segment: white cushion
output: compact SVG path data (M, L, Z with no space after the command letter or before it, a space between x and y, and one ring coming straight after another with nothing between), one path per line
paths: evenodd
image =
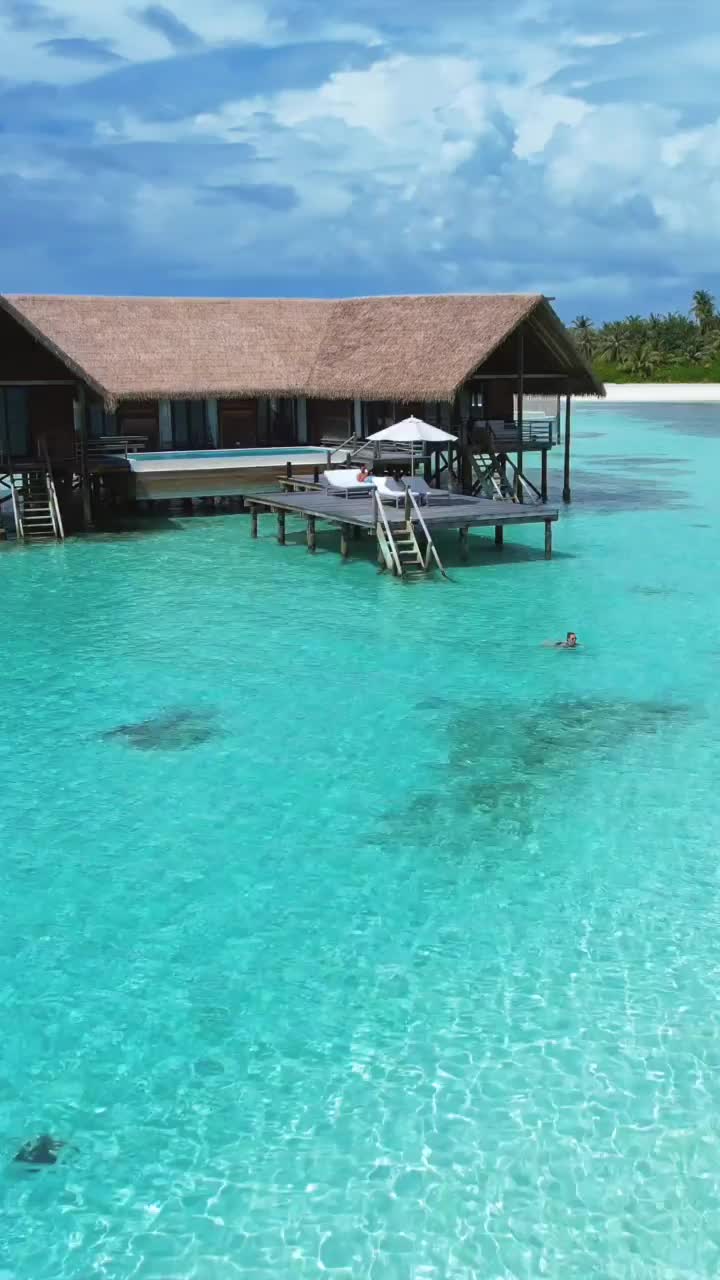
M359 481L358 476L360 468L348 469L347 468L323 472L322 480L330 486L346 489L352 487L359 487L364 488L369 487L370 482L369 478L365 481Z

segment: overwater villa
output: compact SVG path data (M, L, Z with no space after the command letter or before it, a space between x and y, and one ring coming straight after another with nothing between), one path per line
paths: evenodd
M380 429L411 416L444 430L453 442L422 450L420 466L429 485L493 506L497 519L468 520L468 524L499 523L500 507L515 506L515 517L548 520L548 461L563 426L563 499L571 501L571 397L604 393L547 299L541 295L479 295L371 298L346 300L107 298L23 295L0 298L0 503L13 509L16 531L26 539L59 535L76 506L89 529L104 502L241 496L264 480L280 481L291 504L321 484L321 471L365 461L376 475L401 465L408 452L367 442ZM529 397L548 397L552 408L543 415L527 412ZM526 454L540 464L538 485L525 474Z

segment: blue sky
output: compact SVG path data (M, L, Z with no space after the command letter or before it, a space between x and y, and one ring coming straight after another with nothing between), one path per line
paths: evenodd
M244 0L191 0L130 4L96 0L0 0L0 177L0 291L289 295L320 296L398 292L541 291L554 296L566 320L583 310L597 320L631 312L686 308L695 287L720 292L720 21L716 0L607 0L602 7L564 0Z

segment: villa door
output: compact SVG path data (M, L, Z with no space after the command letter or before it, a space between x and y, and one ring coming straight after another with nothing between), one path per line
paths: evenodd
M241 400L220 400L218 407L219 435L219 444L221 448L255 448L258 444L258 408L256 399L245 399Z

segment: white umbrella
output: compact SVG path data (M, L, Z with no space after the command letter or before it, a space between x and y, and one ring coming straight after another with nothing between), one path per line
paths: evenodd
M402 443L411 443L420 442L439 443L457 440L456 436L415 417L411 416L403 420L368 436L368 441L392 441Z
M411 445L411 470L414 474L414 443L441 443L457 440L456 436L415 417L411 416L403 420L368 436L368 440L374 442L388 441L398 443L407 443Z

